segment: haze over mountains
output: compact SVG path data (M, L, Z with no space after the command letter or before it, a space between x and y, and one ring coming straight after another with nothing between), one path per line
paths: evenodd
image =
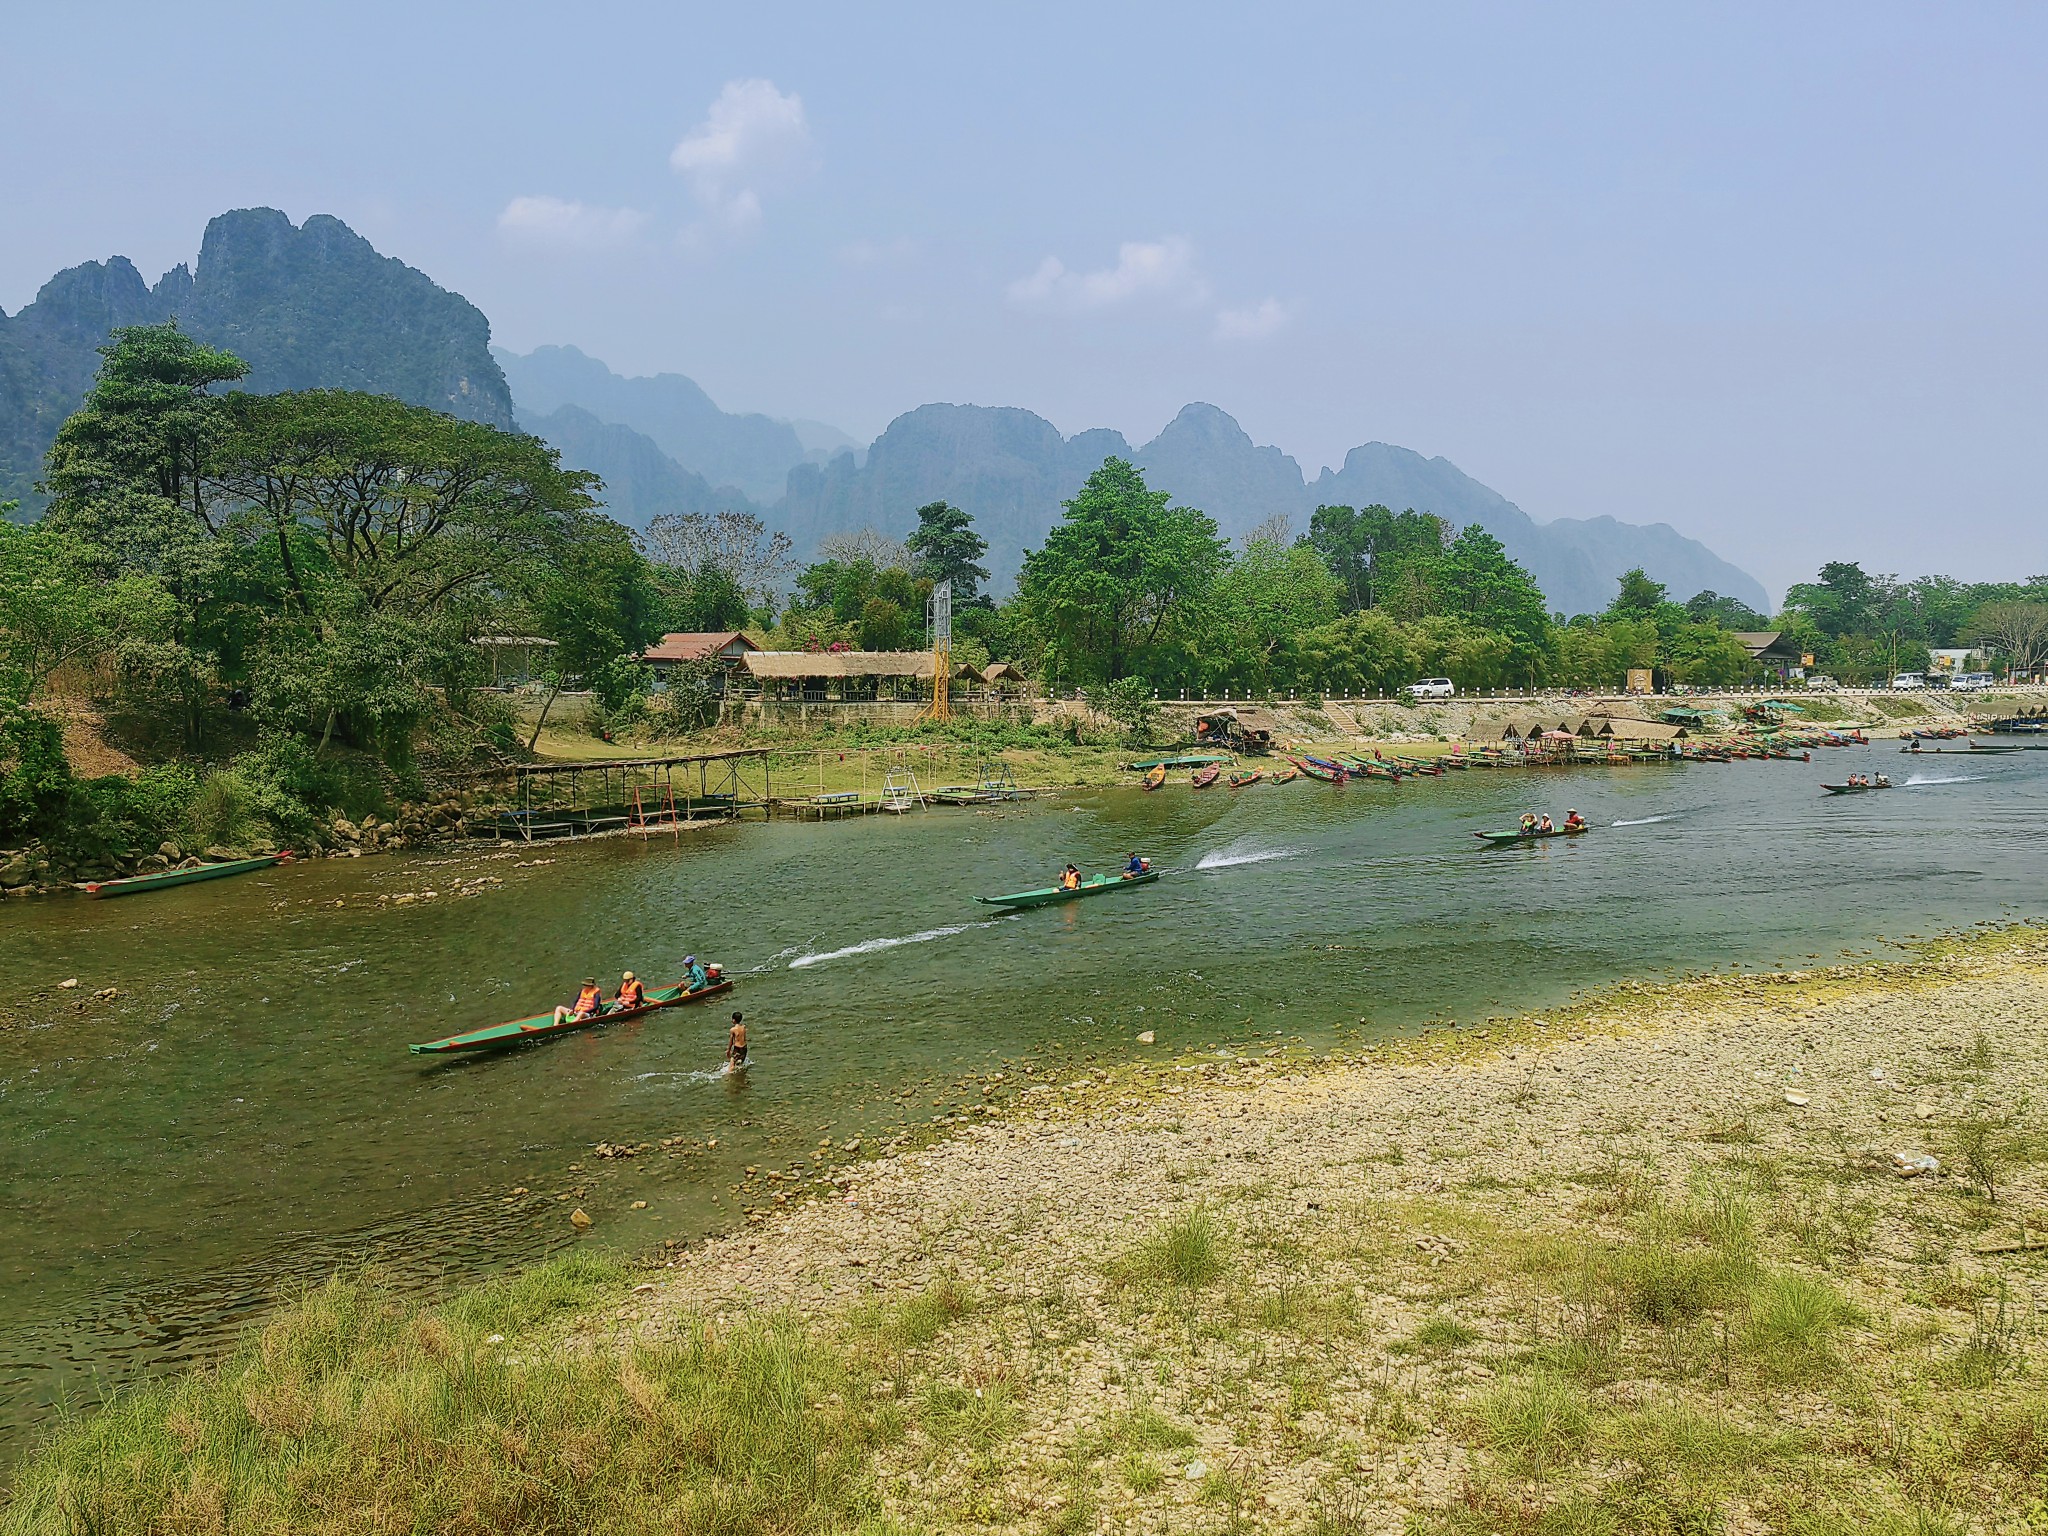
M636 527L661 513L747 506L790 532L801 555L827 534L871 526L898 537L911 531L917 506L941 498L972 512L987 539L998 591L1010 587L1024 550L1036 546L1089 473L1110 455L1129 458L1180 502L1207 510L1231 538L1281 514L1299 531L1322 502L1411 508L1486 527L1533 575L1560 612L1603 609L1621 572L1639 564L1681 598L1709 588L1764 609L1767 595L1753 578L1667 525L1567 519L1541 524L1446 460L1377 441L1352 449L1341 467L1310 478L1279 448L1256 445L1231 416L1211 404L1190 404L1151 441L1135 448L1117 431L1100 428L1067 435L1024 408L929 403L897 417L866 452L826 425L727 412L682 374L625 379L573 347L544 347L523 355L490 348L488 319L465 299L374 248L337 219L315 215L296 228L277 210L246 208L209 222L195 269L175 267L152 288L124 257L59 272L16 316L0 315L0 500L19 497L32 514L41 459L62 420L83 398L110 329L174 318L193 335L236 352L253 366L245 387L260 390L359 388L547 438L570 464L602 475L611 514Z

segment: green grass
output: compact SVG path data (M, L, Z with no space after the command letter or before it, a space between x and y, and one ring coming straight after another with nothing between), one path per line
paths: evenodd
M1211 1213L1199 1208L1175 1217L1162 1230L1111 1266L1111 1278L1123 1285L1155 1284L1190 1290L1202 1288L1221 1277L1227 1267L1221 1237Z
M603 1268L579 1256L441 1308L400 1295L373 1276L333 1280L284 1307L219 1366L118 1395L98 1414L63 1425L22 1466L0 1533L218 1533L428 1531L454 1536L552 1532L835 1530L872 1509L863 1474L869 1455L895 1432L890 1409L873 1403L840 1359L787 1326L756 1324L716 1332L692 1324L669 1339L592 1351L562 1345L556 1322L609 1287Z
M1498 1387L1479 1402L1475 1412L1480 1441L1504 1467L1526 1477L1539 1478L1583 1455L1590 1440L1593 1421L1588 1399L1581 1388L1553 1374L1540 1372Z
M1477 1341L1480 1336L1476 1330L1452 1317L1441 1315L1431 1319L1419 1328L1414 1337L1415 1344L1422 1349L1434 1353L1447 1353L1467 1346Z
M1821 1280L1794 1273L1766 1276L1757 1288L1746 1329L1746 1344L1765 1377L1777 1381L1804 1381L1830 1374L1840 1366L1834 1345L1839 1329L1854 1319L1854 1311L1838 1292Z

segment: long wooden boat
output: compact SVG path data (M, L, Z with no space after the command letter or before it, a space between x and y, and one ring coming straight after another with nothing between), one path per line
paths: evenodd
M1164 764L1156 764L1144 773L1142 787L1147 791L1153 791L1159 789L1165 782L1167 775L1167 770Z
M1305 756L1290 759L1301 772L1320 781L1342 784L1349 779L1349 771L1342 764L1312 757Z
M1281 784L1290 782L1300 775L1300 770L1294 767L1289 767L1274 773L1271 782L1275 784Z
M552 1012L488 1027L408 1047L413 1054L445 1054L500 1049L531 1041L642 1017L659 1009L696 1003L733 990L733 979L719 974L702 987L687 991L681 982L647 991L645 1004L638 1008L610 1011L586 1019L567 1019L557 1024Z
M1160 871L1153 870L1127 877L1118 875L1098 876L1082 882L1075 890L1057 887L1026 891L1000 896L975 898L978 903L1013 910L1027 909L1141 886L1156 882L1160 877Z
M1234 772L1228 776L1227 784L1230 789L1238 789L1258 783L1263 777L1262 771L1254 770L1241 772Z
M189 868L174 868L154 873L100 882L88 882L84 888L89 897L108 898L237 875L277 866L292 860L295 855L288 849L277 853L246 859L217 862Z
M1221 775L1222 770L1220 765L1211 765L1195 771L1191 780L1192 786L1197 789L1201 789L1213 786Z
M1555 827L1550 831L1475 832L1474 836L1492 846L1497 847L1561 837L1569 837L1581 835L1590 828L1583 826L1575 828Z
M1892 788L1891 784L1847 784L1837 785L1824 783L1821 787L1828 793L1837 795L1852 794Z

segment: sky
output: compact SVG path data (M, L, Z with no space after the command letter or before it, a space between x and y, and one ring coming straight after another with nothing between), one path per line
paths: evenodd
M13 313L60 267L123 253L149 277L194 256L207 217L235 206L330 214L482 307L503 346L573 343L625 373L686 372L726 408L827 421L866 441L901 412L933 400L1030 407L1067 432L1110 425L1142 444L1190 400L1210 401L1314 472L1375 439L1446 457L1535 515L1669 523L1782 590L1836 558L1876 571L2007 579L2048 569L2048 7L2027 4L1201 5L413 4L226 5L27 7L7 23L10 93L0 116L0 307Z

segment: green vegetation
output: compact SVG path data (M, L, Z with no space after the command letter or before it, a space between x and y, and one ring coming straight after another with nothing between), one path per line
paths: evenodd
M344 1532L395 1528L453 1533L856 1530L873 1504L863 1478L869 1455L901 1431L896 1411L867 1392L848 1357L789 1327L763 1323L719 1331L690 1323L643 1343L592 1349L566 1336L567 1322L622 1286L618 1266L577 1254L437 1307L405 1299L373 1277L334 1280L285 1307L217 1367L124 1394L93 1415L65 1427L21 1471L0 1532Z

